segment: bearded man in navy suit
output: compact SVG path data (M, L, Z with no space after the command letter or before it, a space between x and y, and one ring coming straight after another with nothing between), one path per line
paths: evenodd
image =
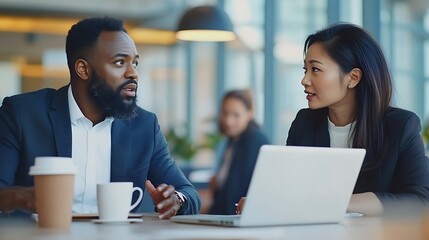
M197 214L201 204L196 190L185 177L170 155L165 138L161 132L155 114L144 110L136 105L136 94L138 83L137 68L139 57L135 44L126 31L121 20L105 17L85 19L72 26L67 36L66 45L67 60L70 73L70 84L57 90L46 89L5 98L0 109L0 211L8 211L19 209L35 212L33 178L27 174L36 156L55 156L72 157L78 169L75 179L73 211L79 213L97 212L96 193L96 184L100 183L128 181L139 187L147 189L155 205L161 219L168 218L177 214Z

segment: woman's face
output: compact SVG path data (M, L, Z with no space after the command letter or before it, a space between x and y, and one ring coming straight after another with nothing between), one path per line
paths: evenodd
M221 123L224 133L227 137L236 137L243 133L252 119L252 111L246 108L245 104L241 100L234 98L227 98L223 103L220 119Z
M309 47L304 62L304 66L305 74L301 82L305 89L304 91L307 95L308 105L310 109L318 109L326 107L333 108L354 107L354 96L348 88L352 89L355 85L351 84L349 80L349 74L341 74L341 70L339 66L324 50L321 44L316 42Z

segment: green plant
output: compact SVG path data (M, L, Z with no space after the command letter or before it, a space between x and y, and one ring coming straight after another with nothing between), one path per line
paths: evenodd
M422 134L423 137L427 144L429 141L429 121L424 128Z
M186 136L182 136L177 134L175 130L172 128L170 128L166 135L167 141L168 142L171 154L176 158L187 161L191 161L197 152L199 147L194 143Z
M169 147L170 152L175 158L180 159L186 161L191 161L200 149L215 149L222 137L219 133L215 132L211 133L205 133L202 143L196 143L194 142L184 134L178 134L174 128L170 128L167 133L166 137Z
M214 133L207 133L205 134L203 143L199 146L202 148L207 148L212 149L214 150L222 138L222 136L221 134L217 132L212 132Z

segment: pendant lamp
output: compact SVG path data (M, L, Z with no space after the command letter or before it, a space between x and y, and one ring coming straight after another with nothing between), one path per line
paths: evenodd
M184 13L180 20L176 34L176 38L180 40L191 41L198 41L221 42L234 40L236 37L233 31L232 24L228 16L224 10L219 8L215 6L198 6L190 9Z

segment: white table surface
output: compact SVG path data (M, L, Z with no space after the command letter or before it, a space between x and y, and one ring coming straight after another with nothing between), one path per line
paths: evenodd
M429 229L429 225L425 228L420 220L405 218L406 219L387 220L382 218L372 217L348 217L338 224L301 225L289 226L242 228L232 228L172 223L168 220L158 220L152 217L143 217L144 221L140 223L112 224L98 224L87 221L83 221L73 222L69 231L58 231L38 228L37 223L28 216L23 216L19 217L2 215L0 218L0 240L31 239L51 239L55 240L70 239L107 239L117 239L121 240L132 239L213 239L325 239L341 239L345 240L352 239L361 239L365 240L378 239L394 240L399 239L411 240L416 239L423 239L422 234L424 229Z

